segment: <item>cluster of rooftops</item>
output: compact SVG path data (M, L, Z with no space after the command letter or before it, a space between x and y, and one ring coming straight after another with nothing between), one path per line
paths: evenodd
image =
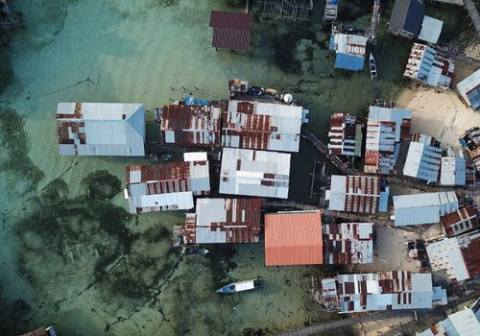
M301 125L308 122L308 111L296 103L290 94L279 95L276 90L255 87L240 79L229 81L230 101L203 101L187 96L184 101L157 108L155 118L159 124L160 146L167 149L188 148L183 154L183 161L126 167L125 197L133 214L155 211L185 210L185 223L174 227L174 246L197 244L260 242L264 236L266 266L373 263L374 223L323 223L321 210L275 212L262 214L265 198L287 199L289 191L291 154L300 152ZM437 140L425 134L410 134L412 112L407 109L370 106L367 122L346 112L334 113L331 118L329 154L347 157L361 157L363 141L364 175L332 175L325 197L329 202L328 212L360 213L389 212L389 187L384 178L400 173L404 176L448 186L468 186L475 182L475 167L480 170L480 129L472 128L459 140L469 153L469 157L461 150L450 148L442 150ZM427 247L433 270L446 270L452 282L461 281L480 274L479 261L480 234L476 208L462 205L454 191L394 196L392 218L396 226L442 223L445 236L429 241ZM143 104L59 103L56 115L60 155L111 156L145 156L145 108ZM367 274L345 274L322 281L322 301L329 307L345 313L376 310L428 308L446 303L446 290L432 286L431 274L402 271L390 271ZM404 74L428 85L445 89L454 86L453 62L432 45L438 41L443 22L424 15L424 5L416 0L396 0L389 29L392 33L425 41L430 45L415 43ZM213 47L247 51L249 45L251 20L249 14L212 11L210 25L213 29ZM334 24L329 48L337 53L335 68L357 71L363 69L368 37ZM456 86L462 99L474 109L480 107L479 71ZM330 1L333 10L338 2ZM256 95L263 95L261 99L252 99Z
M125 195L131 213L138 214L151 211L180 210L189 211L185 216L185 223L175 226L173 232L174 247L196 244L260 242L263 238L265 245L265 262L266 266L325 264L360 264L373 263L374 223L323 223L321 210L262 213L264 199L274 198L287 199L289 190L291 153L300 152L301 125L308 121L308 111L296 103L290 95L255 87L242 80L231 80L229 84L230 100L218 102L200 101L188 97L178 104L166 105L156 110L156 119L159 123L160 145L165 149L186 148L197 150L183 153L183 161L127 166ZM389 189L383 178L397 171L401 145L408 147L403 175L428 180L453 185L468 184L466 158L449 149L443 153L437 140L425 135L410 135L411 110L371 106L367 122L364 175L332 175L326 196L331 214L337 212L374 214L388 211ZM97 155L144 156L145 126L145 109L143 104L60 103L56 114L60 155ZM479 259L473 251L480 241L476 208L460 206L454 191L397 196L393 197L395 226L442 223L449 236L429 244L433 261L438 254L436 244L447 244L453 260L432 265L433 268L448 269L452 281L461 281L479 273L471 261ZM390 299L376 309L392 309L410 307L428 308L437 303L445 301L444 292L415 279L432 275L396 271L386 273L355 275L371 281L388 275L392 286L403 286L406 295L397 301L398 293L381 292L378 284L369 295L385 295ZM331 118L329 152L341 156L361 157L364 121L347 113L334 113ZM372 310L362 294L338 287L352 275L340 275L334 282L343 297L336 308L344 312ZM253 99L250 93L259 91L265 96L261 99Z

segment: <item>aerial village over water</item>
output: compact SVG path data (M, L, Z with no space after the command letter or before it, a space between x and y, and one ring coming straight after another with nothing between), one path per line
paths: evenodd
M480 30L479 1L468 0L322 1L302 0L199 1L202 25L192 29L204 31L199 44L209 51L209 57L243 65L213 88L191 80L163 83L162 98L128 95L129 102L111 92L91 98L104 79L91 76L74 84L38 92L7 85L2 90L24 98L17 104L2 92L0 166L4 171L2 187L2 239L5 243L0 252L0 334L42 336L67 335L480 335ZM29 117L11 110L45 99L54 111L48 111L48 135L39 132L17 146L8 141L29 133ZM18 1L0 1L4 50L14 43L17 26L30 17L16 8ZM255 52L271 34L279 45L275 58L282 75L273 79L275 70L264 64L266 76L245 69L259 57ZM28 148L46 153L40 166L63 167L48 176L23 153L14 160L7 157ZM196 1L161 1L158 10L195 11ZM112 0L107 10L120 6L118 19L133 20L124 7ZM288 83L293 71L305 76L296 87ZM322 89L315 81L337 85L332 90ZM316 102L333 100L332 108L319 107ZM187 45L174 45L194 57ZM173 69L176 58L169 57L168 73ZM52 40L61 39L61 30L54 31ZM77 3L64 2L72 12ZM316 35L304 27L319 28Z

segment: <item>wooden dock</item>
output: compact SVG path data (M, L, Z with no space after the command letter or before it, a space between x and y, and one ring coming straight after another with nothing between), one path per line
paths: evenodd
M274 200L262 199L262 208L271 209L290 209L311 210L319 210L319 207L289 200Z
M376 44L377 38L376 38L378 26L380 21L380 0L374 0L372 15L369 28L368 28L367 32L367 36L369 40L369 43L374 44Z
M334 154L330 154L328 149L326 145L324 144L314 135L306 128L302 126L301 136L307 140L319 150L342 174L347 175L351 175L356 174L354 170L348 166L348 163L344 162Z
M471 19L477 33L477 36L480 37L480 16L478 11L473 0L464 0L464 5Z

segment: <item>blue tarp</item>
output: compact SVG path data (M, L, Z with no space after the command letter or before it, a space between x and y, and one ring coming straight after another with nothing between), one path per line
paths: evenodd
M337 53L335 63L335 68L348 70L357 71L363 70L364 66L364 62L365 58L360 56L349 55L347 54Z
M207 100L203 100L197 99L191 96L186 96L184 99L185 106L186 105L210 105L211 103L211 102Z
M337 4L338 2L338 0L329 0L329 3L332 4Z

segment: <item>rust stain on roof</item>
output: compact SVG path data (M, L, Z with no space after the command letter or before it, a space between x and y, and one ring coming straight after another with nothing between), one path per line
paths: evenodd
M321 215L320 211L306 211L304 212L290 212L271 214L265 215L265 262L267 266L284 265L298 265L323 264L323 248L321 222Z

